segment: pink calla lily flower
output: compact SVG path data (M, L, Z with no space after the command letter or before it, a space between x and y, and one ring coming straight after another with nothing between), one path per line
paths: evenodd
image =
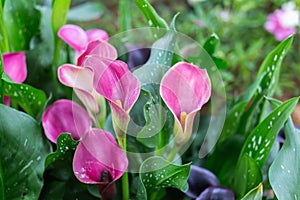
M46 110L42 118L42 122L47 138L51 141L55 143L59 135L64 132L67 132L71 133L72 138L76 140L80 140L75 152L73 160L73 171L78 180L84 183L91 184L97 184L101 193L103 198L108 199L113 199L115 192L115 187L114 182L122 176L128 167L128 161L125 152L119 147L114 138L109 132L95 128L92 128L92 123L87 112L76 103L69 100L58 100Z
M60 82L65 85L73 88L75 93L88 110L92 112L97 114L99 111L97 101L97 95L94 91L93 84L93 72L90 68L77 66L76 65L68 64L64 64L58 68L58 77Z
M166 104L173 114L175 119L174 126L175 141L179 144L186 142L190 137L192 133L193 123L195 117L197 113L202 107L209 99L211 94L211 85L209 77L205 69L201 69L194 65L184 62L179 62L172 67L164 76L161 81L160 92L162 98Z
M78 145L74 155L73 168L75 175L81 182L89 184L106 184L114 181L120 178L128 167L128 161L125 152L119 147L114 138L109 132L103 130L97 129L91 129L82 139Z
M76 52L81 53L85 51L89 42L96 40L102 40L107 41L109 37L106 31L99 29L93 29L86 31L85 31L80 27L75 25L69 24L68 24L61 27L58 32L58 36L73 48Z
M86 50L78 57L77 61L77 65L79 66L83 66L84 60L88 57L93 55L112 60L115 60L117 57L117 50L112 45L107 42L99 40L96 40L89 43Z
M27 76L27 72L26 61L25 52L20 52L16 53L5 53L1 56L3 56L4 68L5 73L15 82L17 83L21 83L24 82Z
M102 99L103 97L96 93L93 87L93 78L94 72L89 68L83 67L83 63L85 59L91 55L96 55L100 57L109 59L113 60L117 58L117 52L115 48L107 42L98 40L92 42L88 44L86 51L81 54L78 59L78 66L70 64L64 64L58 68L58 77L61 83L65 85L73 88L75 93L81 101L85 106L89 112L94 121L96 120L94 115L98 115L99 111L98 103L103 104L104 100Z
M96 92L103 96L108 100L111 107L112 113L113 123L116 133L119 138L123 138L125 132L126 134L128 124L130 119L129 114L130 111L137 99L139 95L140 91L140 87L138 79L129 71L127 64L121 61L117 60L111 60L105 59L95 56L89 56L83 65L91 67L94 71L94 78L93 82Z
M44 113L42 119L42 123L46 136L51 142L56 143L57 139L61 133L66 132L70 132L73 139L78 140L89 131L92 127L92 122L88 114L81 106L74 102L69 100L58 100L47 109Z
M25 52L20 52L16 53L6 53L2 54L3 58L4 68L5 73L15 82L17 83L21 83L24 82L27 76L27 70L26 61ZM10 103L10 98L6 96L4 98L4 103L5 105L9 105Z

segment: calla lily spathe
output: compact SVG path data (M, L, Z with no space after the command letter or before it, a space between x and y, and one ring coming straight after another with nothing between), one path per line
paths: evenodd
M80 27L75 25L69 24L68 24L61 27L58 32L58 36L73 48L77 53L81 53L85 51L87 47L88 43L96 40L100 40L107 41L109 37L106 31L99 29L93 29L86 31L85 31Z
M96 55L102 58L112 59L116 59L117 55L117 51L113 46L108 43L104 41L97 40L92 42L88 44L87 48L78 59L78 66L71 64L64 64L58 68L58 78L62 84L73 88L75 93L88 110L94 121L96 120L94 115L98 115L99 111L99 103L100 105L104 102L101 96L96 93L93 87L93 79L94 73L92 69L84 66L83 65L84 60L91 55Z
M107 184L118 179L122 176L128 165L128 161L124 152L118 145L115 140L113 136L108 132L103 130L97 129L92 129L83 137L80 143L79 143L75 152L73 163L73 167L76 177L82 182L89 184Z
M207 73L206 69L201 69L194 65L184 62L179 62L169 69L162 79L160 89L160 93L162 98L166 104L173 114L175 120L174 125L174 129L175 139L176 143L181 144L185 142L191 137L194 119L197 113L202 107L209 99L211 95L211 85L209 77Z
M2 54L3 58L4 68L5 73L15 82L17 83L21 83L24 82L27 76L27 70L26 61L25 52L19 52L15 53L6 53ZM9 97L5 96L4 99L4 103L5 105L9 105L10 103L10 101Z
M73 171L78 180L84 183L91 184L95 184L99 185L100 191L103 195L110 196L113 190L110 186L115 181L120 178L128 167L128 161L125 152L119 147L114 138L109 132L95 128L92 128L92 123L88 114L81 106L74 102L69 100L58 100L46 110L42 118L42 123L47 138L51 141L55 143L60 134L64 132L69 132L72 138L80 141L76 149L73 160Z
M63 100L65 99L57 101L49 107L44 113L42 119L42 123L46 136L51 142L56 143L57 139L61 133L66 132L70 132L73 139L78 140L92 128L92 122L87 112L81 106L74 102L70 100Z
M105 97L108 101L111 107L113 123L115 131L119 138L123 138L125 133L126 133L128 124L130 120L129 113L134 104L137 100L140 92L140 85L138 80L129 70L127 64L121 61L117 60L111 60L105 59L95 56L90 56L85 61L84 65L92 68L94 72L94 77L93 84L96 92Z

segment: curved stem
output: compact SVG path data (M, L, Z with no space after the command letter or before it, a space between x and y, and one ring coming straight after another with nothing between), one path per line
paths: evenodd
M171 162L173 161L176 155L180 149L180 146L176 145L176 143L175 143L167 158L168 161Z

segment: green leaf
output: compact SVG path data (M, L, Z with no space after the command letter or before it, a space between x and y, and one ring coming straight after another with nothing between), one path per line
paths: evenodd
M220 143L225 140L225 139L231 135L238 134L238 129L243 119L243 116L245 112L246 107L254 96L255 95L262 80L263 76L259 76L255 81L238 99L238 100L233 102L233 107L229 110L225 120L224 126L222 130L222 132L218 141L218 143Z
M95 20L99 18L103 15L105 8L102 3L98 2L87 2L80 4L71 8L69 12L68 11L67 19L71 21L76 21L78 22L83 21L81 22ZM66 8L67 7L63 8L66 9Z
M139 80L141 84L142 85L155 83L156 84L160 84L160 82L163 76L170 67L171 67L175 43L176 41L176 32L174 29L170 29L165 35L154 43L151 48L151 53L149 59L144 65L133 72L134 74Z
M278 133L292 112L297 104L299 97L295 97L285 102L271 112L253 131L249 136L246 141L241 152L241 156L246 154L254 159L257 163L260 168L262 168L267 158L269 153Z
M225 119L224 126L222 130L222 132L218 141L218 143L220 143L230 136L236 134L237 128L238 128L241 117L248 103L249 102L238 102L228 113Z
M3 52L9 52L9 46L8 37L5 25L3 10L4 2L3 0L0 3L1 3L0 8L0 34L1 38L0 39L0 51ZM3 71L2 70L0 66L0 73L1 75Z
M39 90L29 85L25 84L19 84L12 82L5 75L2 79L2 85L4 93L4 95L6 95L17 101L17 102L24 111L30 115L34 117L36 117L43 108L47 100L45 93L41 90Z
M149 198L151 194L154 195L156 191L164 188L171 187L176 188L184 192L188 189L187 181L190 171L190 165L192 164L178 165L173 164L160 157L155 156L149 158L143 162L140 168L140 183L139 183L137 199L145 199Z
M152 98L144 105L144 115L146 123L137 135L137 140L142 143L146 146L150 148L155 148L158 144L158 139L159 133L163 128L165 124L166 120L166 116L165 109L159 104L154 104Z
M45 162L45 168L47 168L51 165L55 163L60 162L64 165L69 161L71 160L72 163L72 161L73 155L78 144L78 141L74 141L69 133L64 133L60 135L57 140L57 147L56 151L48 155Z
M263 185L260 183L259 185L248 192L241 200L262 200L263 196Z
M261 82L257 88L257 95L253 100L252 104L246 113L244 114L242 122L240 123L239 132L244 133L242 134L248 135L255 126L261 121L263 116L265 113L265 109L266 101L263 96L271 96L273 92L277 85L279 79L281 64L283 59L291 45L294 37L290 37L280 43L271 53L269 53L263 62L258 73L257 78L258 79L262 78Z
M208 158L205 164L205 167L211 171L217 176L219 180L221 185L225 185L226 186L231 187L234 175L236 164L239 157L239 154L242 148L244 140L244 136L242 135L232 135L227 138L217 146L213 152ZM217 165L215 164L218 163Z
M203 46L203 47L211 57L213 60L218 69L225 69L227 65L226 61L216 56L215 55L216 48L217 48L220 43L219 37L215 34L212 34L205 42Z
M2 167L1 160L0 161L0 199L5 200L5 192L4 188L5 190L4 179L4 175Z
M243 164L245 160L249 163L247 164L253 166L252 160L256 164L259 170L263 167L265 163L270 152L272 146L280 129L288 118L297 104L299 98L293 98L288 100L275 109L254 129L245 142L241 152L238 160L237 169L234 180L235 186L235 191L239 193L239 195L245 195L243 194L249 190L246 189L252 189L244 186L249 183L245 180L241 179L246 172L247 174L247 165ZM250 162L249 159L245 159L249 157L251 160Z
M291 118L289 118L284 127L285 141L281 149L277 155L271 166L269 170L269 180L272 187L276 195L279 200L290 199L300 199L300 178L299 180L300 174L300 163L299 159L300 155L300 131L295 128Z
M235 192L238 196L239 197L243 196L245 193L249 191L257 185L262 181L262 175L259 167L254 159L250 157L246 154L243 154L239 159L235 173L234 185L233 186Z
M43 183L44 161L51 149L48 142L44 140L44 137L40 127L34 119L24 113L20 112L9 107L0 104L0 161L2 164L5 193L6 199L12 200L15 199L38 199Z
M67 16L69 9L69 5L70 7L71 0L54 0L52 8L52 27L54 35L56 35L56 34L61 27L66 23Z
M119 11L119 31L122 32L129 30L131 27L132 16L131 12L129 12L132 7L131 6L131 0L119 0L118 13Z
M39 31L39 26L41 14L36 8L36 0L17 0L19 1L11 0L6 0L3 11L4 13L4 19L6 27L8 33L9 42L12 52L16 52L30 49L29 48L30 42L34 35L38 35Z
M147 0L134 0L135 3L138 8L142 13L144 16L150 27L159 28L164 28L168 29L168 26L164 19L159 16L155 10Z
M215 34L212 34L205 42L203 46L203 47L207 52L209 55L213 55L214 54L217 47L220 43L219 37Z

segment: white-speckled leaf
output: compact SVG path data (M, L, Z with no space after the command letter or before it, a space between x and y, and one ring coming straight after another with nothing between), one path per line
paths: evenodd
M293 37L291 36L285 40L280 43L274 50L267 55L262 64L257 75L257 79L262 78L258 87L257 88L257 94L253 100L253 102L247 112L243 117L243 119L240 124L239 131L247 136L251 132L254 127L258 125L265 113L265 109L266 101L263 96L271 96L275 89L279 80L280 71L282 62L293 41Z
M240 178L248 172L249 166L253 165L252 161L247 165L245 165L245 157L248 157L255 162L260 171L264 165L271 150L273 144L279 131L286 121L294 109L299 99L300 98L295 97L285 102L271 112L252 132L248 137L245 142L241 151L237 164L237 168L234 179L234 187L236 192L241 196L253 188L246 187L246 185L249 185L249 180ZM254 180L258 180L255 176L250 178ZM260 182L256 182L257 185Z
M146 199L151 196L151 194L160 189L170 187L176 188L184 192L188 189L187 181L190 171L190 164L180 165L176 165L171 163L167 161L161 157L154 156L149 158L143 162L140 168L140 180L137 199Z
M300 131L295 129L294 125L291 118L289 118L287 123L286 123L284 128L285 136L285 141L280 151L275 159L272 164L269 170L269 180L272 187L278 199L279 200L291 199L296 200L300 199L300 158Z
M26 84L19 84L9 81L8 78L3 77L2 80L2 86L4 95L11 97L11 99L15 99L20 106L25 112L34 117L36 117L43 108L47 100L46 95L43 91Z
M245 143L241 152L240 156L246 154L254 159L257 163L260 168L262 168L267 158L278 133L288 118L291 114L300 98L296 97L286 101L270 113L252 132L248 137Z

